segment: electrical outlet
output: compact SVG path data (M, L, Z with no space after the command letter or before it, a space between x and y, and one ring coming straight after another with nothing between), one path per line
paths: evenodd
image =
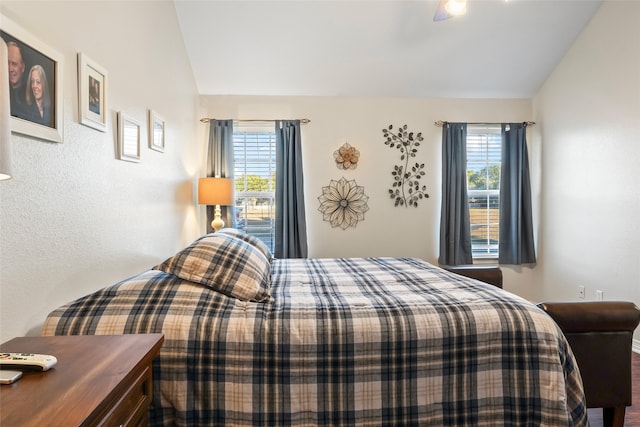
M598 301L602 301L603 299L603 291L601 290L596 290L596 300Z
M579 298L581 299L585 299L585 287L583 286L579 286Z

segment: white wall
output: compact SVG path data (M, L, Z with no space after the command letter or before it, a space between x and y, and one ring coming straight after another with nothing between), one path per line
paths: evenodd
M441 129L433 125L435 120L462 121L525 121L531 118L531 100L467 100L443 99L351 98L280 97L201 96L202 108L212 117L222 119L252 119L307 118L312 122L302 127L305 191L309 247L309 257L386 256L411 256L437 263L438 253L441 183ZM385 145L382 130L392 124L395 128L407 124L409 131L422 132L424 139L415 161L426 163L426 183L430 198L420 202L418 208L395 207L387 192L393 182L391 173L395 164L400 164L399 152ZM337 180L341 178L355 179L369 197L369 210L355 228L332 228L318 210L322 187L329 185L331 179ZM332 153L346 142L354 146L362 153L357 169L344 171L337 169Z
M176 19L173 3L164 1L127 2L97 1L44 2L2 0L0 11L27 31L64 55L64 143L55 144L17 135L12 137L14 179L0 183L0 341L27 334L37 334L46 314L57 306L153 266L193 240L200 232L193 200L193 184L201 165L202 139L199 134L197 91ZM108 71L108 98L110 114L107 134L78 124L76 52L83 52ZM143 123L143 147L139 164L115 160L115 111L123 111ZM166 152L160 153L147 149L146 111L150 107L166 119Z
M586 286L587 299L595 299L596 289L603 290L605 300L631 300L640 305L640 136L640 2L606 1L597 13L534 99L534 112L541 132L542 150L542 201L539 268L535 272L540 288L535 292L548 300L577 300L579 285Z

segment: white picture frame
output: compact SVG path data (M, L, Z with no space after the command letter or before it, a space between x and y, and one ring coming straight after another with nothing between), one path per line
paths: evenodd
M94 61L85 54L79 52L77 56L78 70L78 110L79 122L84 125L103 132L107 132L107 85L108 71Z
M165 123L164 119L160 116L153 110L148 110L148 144L150 149L160 152L164 152L165 148Z
M118 159L131 162L140 162L141 158L140 156L141 126L139 122L123 112L118 112L117 117L117 155Z
M11 132L53 142L63 142L64 129L63 92L64 87L63 72L63 55L24 29L12 20L4 15L0 15L0 36L7 44L10 50L17 49L22 60L15 61L21 78L15 83L22 86L13 90L13 83L10 78ZM29 88L29 82L31 74L35 76L40 75L43 96L39 98ZM9 68L13 67L10 60Z

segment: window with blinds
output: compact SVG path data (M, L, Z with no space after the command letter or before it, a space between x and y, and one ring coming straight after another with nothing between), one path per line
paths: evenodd
M494 125L467 125L467 185L470 215L470 221L473 258L497 258L499 249L499 204L501 153L501 127Z
M274 123L241 123L234 122L233 141L234 161L235 200L236 227L245 231L249 234L259 238L273 251L274 247L275 223L275 202L276 140Z

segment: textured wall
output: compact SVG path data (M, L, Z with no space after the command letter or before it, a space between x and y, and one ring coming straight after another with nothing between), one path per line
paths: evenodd
M2 1L0 11L25 30L60 52L64 61L64 142L55 144L17 135L12 137L14 179L0 183L0 342L15 336L39 333L39 326L48 312L57 306L150 267L193 240L199 234L198 217L193 199L193 183L199 174L203 142L200 133L197 92L186 56L172 3L164 1L126 2L97 1L49 2ZM83 52L108 71L108 132L102 133L78 123L76 53ZM141 164L115 160L116 111L124 111L143 124ZM161 153L147 149L146 114L150 107L166 119L166 151Z

